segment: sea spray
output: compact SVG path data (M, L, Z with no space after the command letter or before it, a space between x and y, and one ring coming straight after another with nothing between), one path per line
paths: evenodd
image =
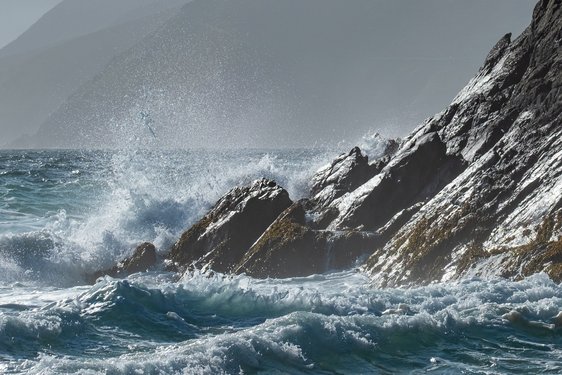
M53 285L72 285L83 282L83 274L110 267L129 254L135 246L144 241L152 241L161 252L166 252L183 231L202 216L219 197L233 187L263 177L273 178L288 189L293 199L306 196L310 175L333 154L319 150L267 151L253 150L243 151L167 151L129 149L118 151L3 151L0 155L0 165L4 174L0 180L0 191L3 201L0 211L0 243L1 271L0 282L27 281Z

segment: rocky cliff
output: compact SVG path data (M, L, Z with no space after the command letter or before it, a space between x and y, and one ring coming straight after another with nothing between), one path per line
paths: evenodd
M377 179L394 178L394 189L411 189L411 181L395 180L405 160L432 141L442 154L438 162L416 159L430 177L423 194L416 200L422 203L420 208L392 237L385 245L378 248L366 263L366 268L380 284L403 284L453 279L468 275L521 277L543 270L556 280L562 280L562 76L562 12L560 0L541 0L536 6L531 24L521 36L514 41L507 34L493 48L479 72L458 95L447 109L421 125L407 140L395 158ZM335 226L355 225L370 214L375 219L377 207L387 205L385 197L378 198L376 194L382 183L371 180L371 187L348 208L344 208L335 222Z
M208 215L186 232L170 252L169 259L179 269L192 265L224 272L244 273L257 277L283 277L307 275L348 268L360 263L378 285L404 285L443 281L469 276L521 277L543 271L556 280L562 279L562 0L540 0L535 9L531 25L514 41L507 34L493 48L479 72L444 111L427 120L403 141L387 141L383 154L371 161L357 148L340 156L313 176L310 198L293 203L284 190L271 181L257 181L252 186L235 189L221 199Z

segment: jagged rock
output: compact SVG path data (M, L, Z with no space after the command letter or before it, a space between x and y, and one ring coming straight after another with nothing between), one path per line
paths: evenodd
M374 132L363 137L361 144L361 147L365 154L368 155L372 162L373 163L383 162L383 164L387 163L392 156L397 152L402 142L400 138L392 139L382 136L379 132Z
M110 269L96 272L93 274L87 276L88 281L93 283L98 278L105 275L115 277L122 278L134 273L146 271L154 267L157 263L157 255L155 246L152 243L146 242L139 245L135 250L131 256Z
M250 186L234 188L217 202L207 215L185 232L171 250L169 258L177 268L181 269L193 264L198 267L211 269L220 272L230 272L234 266L238 264L246 252L274 220L292 203L286 190L277 185L274 181L264 179L253 182Z
M283 212L256 242L246 254L234 272L239 273L245 273L254 277L286 277L305 276L350 268L360 257L370 253L375 246L377 238L371 234L354 231L339 233L312 229L307 221L307 206L310 207L310 201L302 200L295 203Z
M520 277L544 271L556 280L562 280L562 253L560 249L562 194L562 10L561 0L541 0L536 6L531 25L513 43L509 34L503 37L492 50L480 71L459 94L448 109L428 121L415 131L407 142L416 142L429 134L438 134L449 156L463 159L469 166L442 189L438 189L388 243L373 254L365 266L376 282L383 285L394 285L448 280L465 276L497 276ZM396 159L404 152L398 151Z
M326 241L325 237L307 227L305 220L305 212L302 202L297 202L287 209L260 237L244 257L235 271L239 273L244 272L249 275L256 277L283 277L315 274L324 269L323 264ZM303 263L303 257L307 258Z
M431 132L421 137L413 139L406 143L399 152L381 172L369 181L351 193L333 202L331 206L336 208L339 214L332 224L333 228L341 230L352 228L359 228L373 231L383 226L397 213L431 197L459 174L465 167L462 158L452 155L447 155L445 146L436 132Z
M448 280L465 276L496 276L521 277L543 270L556 280L562 280L562 75L562 0L542 0L536 7L530 27L513 43L509 34L503 37L492 50L478 73L457 96L446 110L427 120L402 142L390 145L387 154L371 164L358 148L340 156L313 178L311 199L292 204L285 191L270 181L262 180L251 187L234 190L221 200L207 216L185 233L172 250L170 259L181 266L192 264L222 272L246 273L255 277L279 277L302 276L350 267L356 259L371 254L364 267L378 285L398 285Z
M123 262L122 270L127 273L132 273L144 271L154 266L157 262L157 257L156 250L155 246L151 243L145 242L137 247L135 251L131 257L127 259Z
M377 142L383 150L378 152L379 156L369 165L368 156L363 154L359 147L355 147L347 154L342 154L329 164L318 171L312 178L311 195L318 208L325 208L336 199L345 194L353 191L380 172L389 161L391 156L395 154L399 145L399 141L392 139L383 139L380 135L376 134Z
M376 166L369 166L368 157L363 155L359 147L355 147L347 154L342 154L331 163L318 171L312 179L311 193L317 204L321 207L325 206L346 193L354 190L376 174Z

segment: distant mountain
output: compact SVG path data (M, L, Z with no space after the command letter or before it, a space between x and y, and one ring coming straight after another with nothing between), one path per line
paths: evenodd
M503 33L508 23L518 32L528 21L528 15L522 16L521 7L530 10L531 4L524 0L472 1L428 0L423 2L400 0L197 0L186 5L162 26L108 64L104 70L82 86L52 114L28 144L35 147L122 147L132 145L170 147L291 147L353 139L373 127L401 134L410 129L418 118L435 112L468 80L495 38ZM405 11L419 16L404 18Z
M45 48L108 28L153 15L167 9L172 9L184 4L189 0L73 0L64 0L48 12L42 17L24 33L15 40L0 50L0 58L20 54Z
M182 5L189 0L65 0L50 11L16 40L0 50L0 123L3 133L0 143L10 142L24 132L34 133L42 122L66 100L72 93L102 70L107 63L118 54L129 48L164 23Z

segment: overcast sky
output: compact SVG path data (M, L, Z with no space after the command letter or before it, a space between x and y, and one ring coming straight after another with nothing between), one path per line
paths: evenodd
M46 12L62 0L0 0L0 49L15 39L28 28Z

